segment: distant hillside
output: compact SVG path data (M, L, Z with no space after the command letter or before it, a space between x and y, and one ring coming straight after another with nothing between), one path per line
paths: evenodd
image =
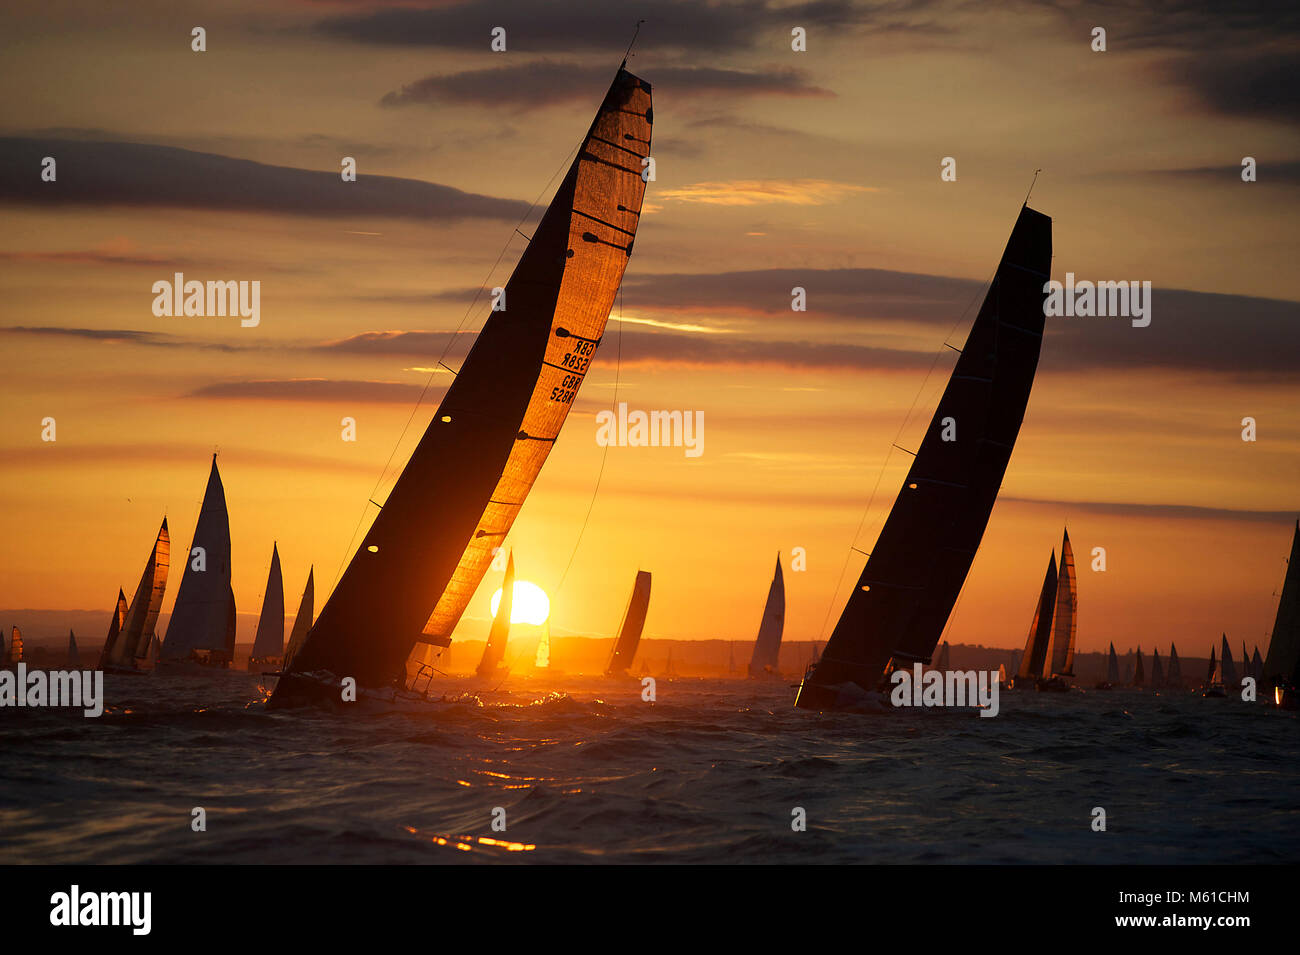
M0 623L6 635L15 623L22 629L28 655L37 663L61 663L70 627L75 632L83 659L93 660L102 649L111 610L0 610ZM670 651L673 672L684 677L745 676L753 641L646 639L642 641L630 672L639 673L644 663L655 676L666 672ZM603 673L613 644L611 637L552 636L551 667L569 674ZM953 669L996 670L1001 663L1012 676L1018 667L1022 650L953 643L949 658ZM783 677L796 682L825 641L787 641L781 645L779 664ZM439 668L452 673L472 673L482 655L484 639L456 639ZM538 627L521 627L522 633L513 633L506 652L506 663L516 670L531 669L539 638ZM1074 670L1079 683L1087 686L1104 679L1106 660L1105 653L1076 654ZM242 666L250 651L257 622L256 613L238 613L237 631L248 640L236 644L236 666ZM1208 658L1182 656L1183 681L1194 685L1203 682L1208 666ZM1121 677L1133 659L1126 650L1120 656ZM169 614L161 614L156 630L165 635ZM1149 678L1151 670L1150 647L1144 648L1144 663ZM1167 665L1167 647L1161 647L1162 664ZM286 638L293 618L286 617ZM1268 647L1259 647L1262 656Z

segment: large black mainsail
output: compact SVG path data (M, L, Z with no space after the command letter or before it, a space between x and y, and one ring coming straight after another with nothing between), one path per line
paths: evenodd
M361 687L383 687L405 678L405 661L418 642L444 647L493 558L508 533L560 431L600 341L633 246L645 189L642 160L648 156L653 116L649 84L620 68L573 162L504 290L505 309L492 312L407 464L276 691L277 702L313 692L303 674L317 670L354 678Z
M1271 638L1263 666L1264 681L1266 685L1300 686L1300 521L1297 522L1287 568Z
M1026 644L1016 676L1016 681L1032 681L1044 676L1044 668L1051 637L1054 606L1057 592L1057 572L1055 550L1051 555L1027 638Z
M625 676L635 657L638 648L647 614L651 588L651 574L647 571L638 571L627 607L605 671L605 676Z
M888 663L928 662L966 578L983 535L1023 419L1038 362L1044 325L1044 301L1051 263L1051 219L1023 206L989 289L910 470L859 579L821 657L805 678L795 705L807 708L833 708L838 684L850 684L876 691Z

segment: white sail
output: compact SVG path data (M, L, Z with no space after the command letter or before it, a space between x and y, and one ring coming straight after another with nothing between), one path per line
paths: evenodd
M277 544L273 543L273 550L268 578L250 660L262 661L282 658L284 649L284 607L283 584Z
M147 658L148 648L161 607L169 571L170 540L165 517L118 635L106 649L100 664L138 670L141 661Z
M1051 659L1051 675L1071 676L1077 632L1077 594L1074 559L1067 531L1063 536L1062 553L1058 574L1056 603L1054 613L1052 654Z
M542 623L542 634L540 638L534 663L535 667L539 669L544 669L549 667L550 657L550 637L549 618Z
M1232 657L1229 645L1224 634L1222 640L1220 664L1221 681L1226 688L1234 688L1239 686L1239 681L1234 661Z
M757 677L767 673L773 673L777 669L784 622L785 598L782 570L778 551L775 568L748 670L750 677Z
M15 666L23 660L24 647L21 632L18 626L14 625L11 632L9 644L0 655L0 667L8 667Z
M185 564L176 600L161 651L161 662L184 661L198 654L204 654L209 662L228 666L233 656L235 603L231 583L231 551L228 516L223 488L214 454L209 477L191 547L184 557Z
M284 658L284 666L287 666L303 643L312 625L314 609L314 564L309 570L309 574L294 621L292 630Z

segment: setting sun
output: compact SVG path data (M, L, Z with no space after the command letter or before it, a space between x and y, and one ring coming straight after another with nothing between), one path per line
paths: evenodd
M544 590L532 582L519 580L514 583L510 623L540 625L548 618L550 610L550 601ZM490 609L492 616L496 616L501 601L503 590L499 587L492 596L490 602Z

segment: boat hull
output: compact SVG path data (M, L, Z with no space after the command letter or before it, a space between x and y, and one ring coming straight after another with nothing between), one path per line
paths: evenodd
M882 713L891 709L882 694L868 691L853 683L845 683L827 686L805 679L799 686L795 704L796 708L825 712L837 712Z
M134 676L149 676L154 670L148 669L110 665L106 665L99 668L106 674Z

